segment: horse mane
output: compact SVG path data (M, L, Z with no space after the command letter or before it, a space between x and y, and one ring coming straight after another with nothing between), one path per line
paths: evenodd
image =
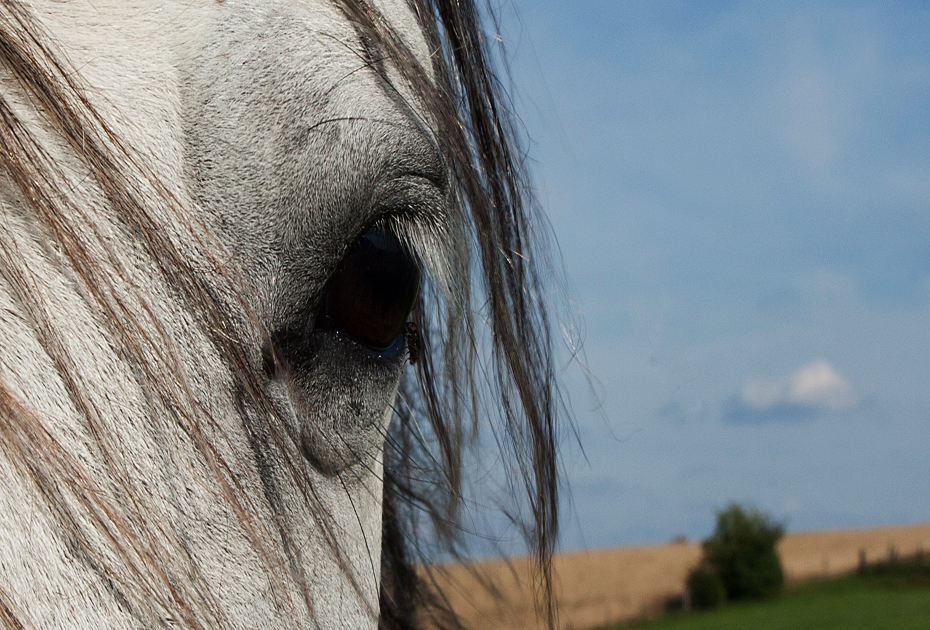
M331 0L355 26L364 43L405 79L425 113L451 176L451 201L465 241L458 252L451 287L425 286L413 313L423 340L414 382L405 378L385 447L380 614L381 629L420 628L423 608L435 609L431 624L461 627L424 567L436 559L437 551L420 545L426 527L440 549L455 557L460 549L455 525L462 517L463 451L478 442L474 435L496 425L516 509L527 508L527 541L535 557L539 615L551 628L557 625L550 566L558 528L557 435L561 409L553 364L552 331L542 284L549 267L543 240L545 229L537 215L507 99L495 75L479 13L472 0L410 0L433 52L433 68L423 68L381 14L364 0ZM248 282L226 265L206 227L189 221L183 196L107 125L58 51L17 0L0 0L0 65L39 114L38 132L14 97L0 94L0 168L35 214L48 255L73 270L74 290L86 301L149 404L157 430L177 425L193 444L190 457L205 464L212 476L205 481L227 500L272 576L286 575L298 588L272 578L270 592L283 609L296 610L303 578L291 562L297 543L288 540L284 527L266 524L212 439L220 430L209 411L191 392L176 345L158 321L165 309L137 291L137 274L154 272L161 286L194 316L193 326L230 369L233 386L259 418L276 414L247 347L267 338L242 297ZM96 442L97 457L116 487L102 487L55 433L49 420L20 400L11 386L0 379L0 449L44 497L76 553L89 560L136 617L159 626L166 618L189 628L224 627L224 619L178 541L146 508L145 490L127 471L131 466L103 425L108 403L86 386L85 369L54 318L54 300L20 259L33 245L0 225L0 274L9 283ZM265 431L309 505L318 505L313 489L301 472L302 454L286 432ZM99 200L78 196L46 147L63 144L99 190ZM150 259L153 268L137 269L108 247L107 229L114 230ZM29 626L0 583L0 622L14 629ZM316 519L338 556L338 541L322 512ZM281 540L283 557L267 540ZM84 208L88 203L101 210L100 218Z

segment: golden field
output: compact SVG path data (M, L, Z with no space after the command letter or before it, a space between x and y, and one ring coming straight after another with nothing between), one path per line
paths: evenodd
M553 562L560 613L560 628L583 630L651 614L659 610L667 600L683 593L686 574L701 559L700 543L685 542L662 545L596 550L559 554ZM525 558L476 562L472 566L449 565L439 581L454 608L471 627L507 630L535 630L537 626L533 603L529 564ZM884 559L892 552L904 557L919 551L930 551L930 524L866 529L794 533L786 535L779 548L787 579L793 581L838 575L856 570L861 552L865 552L868 563ZM482 583L492 585L493 596Z

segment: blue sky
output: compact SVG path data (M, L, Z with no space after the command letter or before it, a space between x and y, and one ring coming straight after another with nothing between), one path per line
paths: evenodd
M515 102L526 130L538 196L548 211L584 322L585 351L596 382L598 410L576 368L566 374L584 452L569 446L565 464L574 498L565 513L563 549L666 541L677 535L707 536L716 510L731 500L750 501L797 530L930 521L930 6L919 3L717 3L519 0L500 10L500 33L510 60Z

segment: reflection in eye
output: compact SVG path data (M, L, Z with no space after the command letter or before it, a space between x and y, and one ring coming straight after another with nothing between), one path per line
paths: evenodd
M392 232L378 227L373 227L367 231L346 254L336 274L331 280L324 301L324 324L348 335L360 342L374 348L385 348L393 342L401 331L416 298L419 282L419 270L416 263Z

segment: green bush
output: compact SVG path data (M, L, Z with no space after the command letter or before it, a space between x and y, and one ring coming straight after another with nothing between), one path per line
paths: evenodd
M717 608L726 601L726 591L722 581L717 573L704 565L701 565L691 571L688 576L686 584L691 606L696 609L710 609Z
M703 542L704 564L709 571L719 576L729 600L758 599L772 596L780 592L784 584L784 576L776 545L784 533L783 527L775 523L765 514L757 510L744 508L734 503L718 513L716 529L712 537Z

